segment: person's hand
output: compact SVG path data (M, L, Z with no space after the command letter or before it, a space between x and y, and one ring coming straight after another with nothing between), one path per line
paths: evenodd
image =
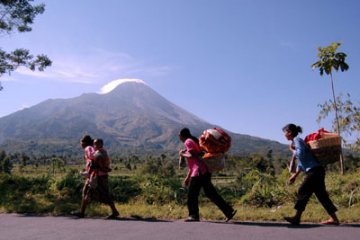
M179 151L179 156L183 156L182 155L186 150L183 149Z
M290 176L288 180L288 181L290 185L294 183L296 179L297 176L298 175L294 174Z
M182 187L187 187L188 186L190 181L189 182L190 178L185 178L182 185L184 186Z

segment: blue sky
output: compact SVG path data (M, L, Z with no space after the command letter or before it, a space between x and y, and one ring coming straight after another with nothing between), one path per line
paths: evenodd
M350 93L354 102L359 101L360 33L357 29L360 24L360 0L304 0L300 1L276 0L105 0L48 0L44 2L47 10L34 21L33 32L0 36L1 48L9 51L20 47L30 49L33 54L46 53L53 61L53 66L44 72L30 72L22 68L10 75L3 75L0 80L5 88L0 94L0 117L39 103L50 98L72 98L88 92L99 92L102 87L113 80L130 78L141 79L165 98L203 119L233 132L251 135L286 143L280 128L290 122L301 125L307 134L321 127L330 128L329 120L317 124L316 119L320 109L317 105L331 98L330 79L326 76L320 77L318 70L311 70L311 64L317 61L317 48L327 46L333 42L343 42L339 50L348 54L349 71L334 73L336 93Z

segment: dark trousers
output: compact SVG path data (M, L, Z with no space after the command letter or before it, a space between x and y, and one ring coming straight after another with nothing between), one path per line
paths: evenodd
M190 185L189 186L187 206L188 206L189 215L195 218L199 218L199 207L198 200L201 188L203 188L205 194L212 202L216 204L226 217L229 217L233 211L233 208L227 203L225 201L217 192L211 181L211 176L210 172L205 174L194 177L191 177Z
M334 205L330 199L326 190L325 183L325 171L323 167L319 166L314 168L307 172L303 182L298 190L298 194L297 201L295 205L295 209L299 211L303 212L309 200L313 193L314 193L329 215L336 213L337 209Z

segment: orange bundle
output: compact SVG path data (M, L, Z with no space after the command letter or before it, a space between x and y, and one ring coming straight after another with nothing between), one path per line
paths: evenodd
M210 153L224 153L228 151L230 149L231 145L231 138L226 132L221 129L217 128L212 128L214 129L208 129L203 132L199 139L200 146L205 152Z
M212 128L214 129L209 129L205 130L199 138L199 142L201 149L206 152L202 158L208 168L209 172L216 172L220 171L224 168L225 164L225 157L224 153L230 149L231 145L231 137L221 129L217 128Z

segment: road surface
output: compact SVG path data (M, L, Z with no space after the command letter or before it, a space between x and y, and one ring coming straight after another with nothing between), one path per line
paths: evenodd
M211 240L264 240L268 239L283 240L351 240L360 239L360 224L345 224L338 226L324 226L316 224L303 224L299 226L292 226L286 223L266 222L239 222L235 221L227 223L212 221L197 222L189 223L178 220L173 221L152 219L135 219L120 218L116 220L106 220L98 218L94 218L76 219L71 217L29 216L17 214L0 214L0 240L71 240L92 240L96 239L103 240L111 239L132 240L198 240L202 239Z

